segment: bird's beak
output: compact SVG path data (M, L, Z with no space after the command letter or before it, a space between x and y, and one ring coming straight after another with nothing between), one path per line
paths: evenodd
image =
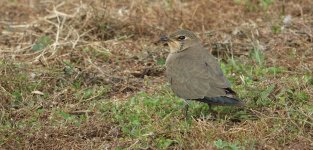
M163 43L164 46L167 46L169 41L171 40L167 37L168 36L162 35L161 34L160 39L159 41Z
M161 35L160 40L161 42L165 42L164 43L169 41L169 38L167 36L163 35Z
M163 35L162 34L158 40L153 43L156 45L157 45L161 43L165 46L168 46L168 42L170 42L170 40L167 36Z

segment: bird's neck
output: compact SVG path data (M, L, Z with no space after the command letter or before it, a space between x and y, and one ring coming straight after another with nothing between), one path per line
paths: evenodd
M196 44L192 45L188 46L190 47L185 47L177 49L170 49L170 53L173 54L179 53L189 50L187 51L191 50L195 50L199 48L200 46L202 49L202 45L200 44Z
M179 53L187 50L189 48L184 48L182 49L170 50L170 53L173 54Z

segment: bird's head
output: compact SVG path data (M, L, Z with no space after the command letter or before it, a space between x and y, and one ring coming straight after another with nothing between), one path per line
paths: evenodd
M167 37L168 36L161 36L160 41L161 41L168 45L170 50L170 53L177 53L185 50L195 45L200 44L200 39L192 32L188 30L179 30L171 34Z

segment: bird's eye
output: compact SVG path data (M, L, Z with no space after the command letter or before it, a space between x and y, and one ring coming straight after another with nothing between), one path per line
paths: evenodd
M178 40L183 40L187 37L184 36L180 36L179 35Z

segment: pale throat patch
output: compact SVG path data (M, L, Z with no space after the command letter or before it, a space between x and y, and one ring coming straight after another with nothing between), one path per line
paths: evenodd
M168 43L170 49L170 53L175 53L181 50L181 43L177 41L172 41Z

